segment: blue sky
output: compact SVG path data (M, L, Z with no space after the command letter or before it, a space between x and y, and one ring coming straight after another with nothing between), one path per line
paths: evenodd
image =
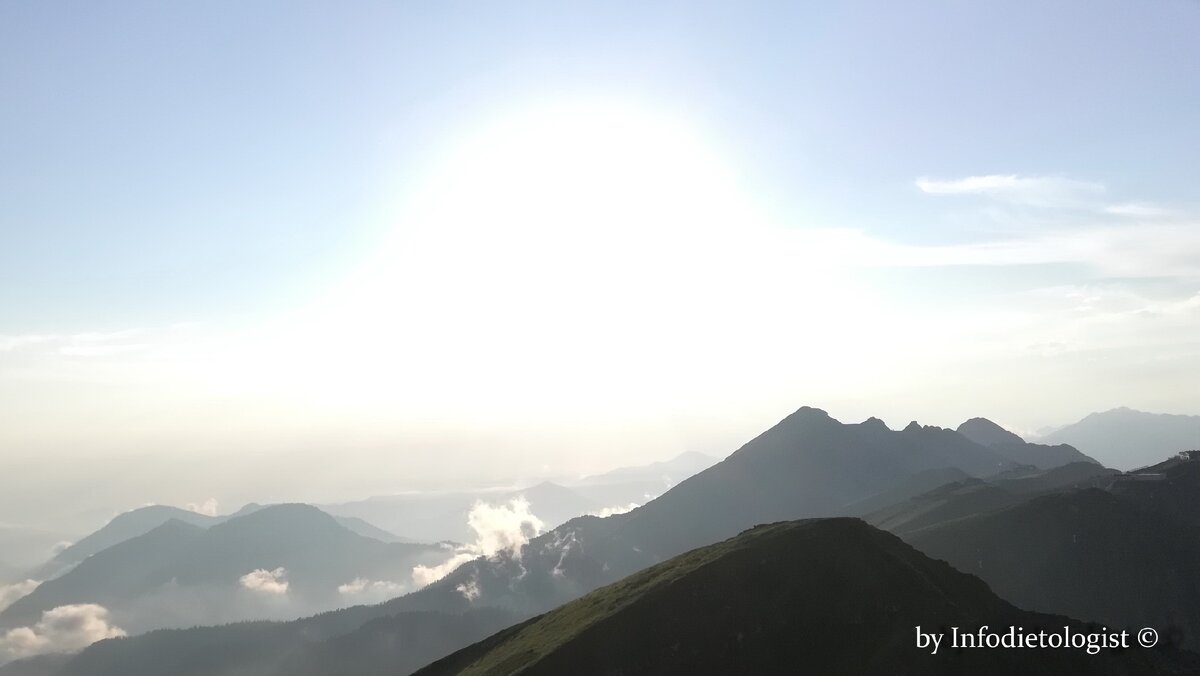
M219 447L251 430L280 449L319 409L335 434L400 434L394 411L421 399L421 430L477 425L494 432L509 413L528 432L548 405L557 429L641 430L653 418L671 421L627 453L663 456L698 439L736 439L802 404L826 405L839 415L947 423L989 412L1023 432L1118 404L1193 413L1184 374L1200 365L1194 327L1200 279L1195 157L1200 156L1200 4L1189 0L1072 2L606 3L8 2L0 10L0 400L11 404L9 443L20 449L73 448L79 441L59 430L64 414L107 448L147 447L197 431L187 410L238 411ZM537 212L536 218L462 210L493 183L542 206L536 182L587 175L563 189L584 204L639 195L605 191L642 165L697 181L665 189L678 213L652 200L646 208L680 224L653 233L658 263L623 258L644 239L642 230L621 231L604 264L583 243L612 226L585 213ZM284 375L313 368L314 391L388 390L340 410L323 394L294 401ZM732 213L690 251L712 268L675 258L675 243L690 240L687 217ZM669 386L694 369L656 354L696 335L706 335L688 355L712 367L713 377ZM532 383L506 413L480 414L463 390L503 397L516 377ZM508 353L460 337L497 306L489 331L513 336ZM550 333L579 348L549 361L520 346ZM650 291L607 296L593 285L626 269ZM668 277L706 285L705 269L735 271L705 298L671 286ZM564 310L527 299L556 286L592 300ZM509 257L509 266L454 267L483 244ZM606 149L584 143L595 127L627 161L592 172ZM562 377L615 341L623 346L606 368ZM238 376L279 360L237 386L196 377L239 363ZM462 363L479 366L439 397L423 395ZM523 360L520 372L481 366L515 354ZM121 436L150 412L167 423ZM560 404L578 395L579 409L608 411L598 421ZM529 472L553 462L548 451L528 453ZM763 271L806 265L814 272L798 278ZM554 145L577 143L590 155L556 155ZM425 238L417 215L448 226ZM742 217L772 224L743 237ZM497 181L471 174L462 166L491 166ZM672 325L655 308L688 307ZM560 171L521 162L526 155L561 164ZM504 271L544 272L532 286ZM392 358L405 350L442 370ZM380 323L394 299L405 319ZM346 371L373 373L378 381L346 380ZM587 454L571 470L602 464ZM697 158L690 166L653 153ZM589 321L612 333L599 343ZM472 305L492 288L495 304ZM508 147L509 159L478 153Z
M912 191L912 177L1010 173L1082 177L1141 200L1190 203L1193 160L1200 148L1193 116L1200 104L1195 2L756 3L750 8L729 3L569 3L517 3L500 8L477 3L359 3L352 9L327 3L7 3L4 12L0 74L8 104L0 112L2 128L3 327L8 332L174 321L262 308L303 294L353 260L379 234L378 207L454 122L565 91L647 99L695 114L742 157L744 169L764 196L804 218L868 227L916 242L971 236Z

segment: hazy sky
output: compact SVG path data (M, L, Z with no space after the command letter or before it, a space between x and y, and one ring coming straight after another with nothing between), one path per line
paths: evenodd
M1002 2L652 3L4 2L0 18L0 465L44 480L102 460L114 473L132 458L171 469L240 467L237 481L336 494L437 481L577 473L695 450L725 452L804 403L851 422L874 414L899 427L911 419L948 426L984 414L1023 433L1122 404L1159 412L1198 413L1195 383L1200 372L1200 205L1195 194L1200 153L1200 3L1189 0ZM200 469L157 487L157 500L201 500L224 491Z

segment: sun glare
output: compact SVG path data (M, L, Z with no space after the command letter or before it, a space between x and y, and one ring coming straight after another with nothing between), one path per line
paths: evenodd
M820 338L804 328L805 317L848 312L850 289L817 282L820 253L793 243L740 186L735 164L688 121L634 107L608 104L557 104L528 109L492 120L456 138L416 184L406 187L394 238L348 282L286 324L287 348L274 339L265 362L275 364L268 380L321 397L324 405L401 407L410 411L479 408L511 421L521 411L560 416L576 409L661 407L663 400L685 402L703 384L769 369L762 361ZM292 363L306 364L305 383L286 376ZM805 311L788 310L803 301Z

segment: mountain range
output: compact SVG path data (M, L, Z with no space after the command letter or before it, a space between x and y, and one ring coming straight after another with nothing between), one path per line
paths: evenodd
M356 664L354 674L378 673L354 652L367 651L399 673L418 666L407 654L433 659L485 637L496 629L540 614L691 550L728 539L758 524L860 513L896 532L917 548L989 583L1002 598L1023 608L1131 627L1142 619L1165 630L1169 644L1191 644L1195 626L1180 605L1193 602L1183 587L1167 587L1182 600L1173 605L1160 594L1126 594L1128 604L1078 604L1080 596L1106 597L1119 577L1084 574L1090 558L1063 549L1073 534L1070 514L1112 525L1108 539L1085 550L1093 556L1124 542L1142 543L1151 549L1130 548L1117 569L1133 575L1139 560L1161 575L1171 572L1185 585L1191 553L1170 551L1170 539L1187 533L1186 514L1196 499L1173 478L1149 481L1117 475L1071 450L1015 442L986 424L972 423L964 432L915 424L894 431L876 419L844 425L819 409L803 408L795 412L721 461L630 512L607 517L579 516L539 536L467 562L424 589L375 605L350 608L285 623L259 623L162 632L98 643L62 663L46 657L38 676L84 674L235 674L255 676L306 672L296 664ZM887 552L883 559L906 561L892 535L855 536L866 525L842 526L849 533L833 539L864 539ZM443 627L437 651L411 649L411 638L427 623ZM811 605L801 623L832 614L826 605ZM205 654L205 671L188 671L186 655ZM846 588L870 583L866 570L839 584ZM1018 583L1033 565L1041 573L1027 589ZM1186 478L1178 460L1160 473ZM566 639L547 648L574 651L580 646ZM1035 601L1052 584L1066 585L1066 590ZM1020 525L1031 521L1036 528L1023 540ZM737 606L741 599L726 598L713 601ZM1155 534L1154 520L1171 523ZM635 593L619 602L641 603ZM1116 509L1104 507L1109 498L1120 502ZM1146 576L1133 589L1154 583ZM682 614L699 612L685 604ZM834 569L848 566L835 558ZM9 668L30 668L28 661Z
M171 516L158 526L87 556L61 575L47 581L0 612L0 630L35 624L44 612L64 605L97 604L109 610L112 623L127 631L138 632L154 628L272 617L285 618L395 595L410 585L413 566L439 564L447 555L448 545L386 542L360 535L315 507L295 503L250 509L204 528L195 524L209 518L194 514L185 521L172 516L183 510L159 509L130 513L77 545L77 554L104 538L137 531L159 517Z
M1200 415L1184 415L1154 414L1123 407L1103 412L1093 413L1076 422L1043 435L1038 441L1051 444L1066 443L1081 449L1106 465L1120 469L1132 469L1156 463L1167 457L1186 450L1200 449Z

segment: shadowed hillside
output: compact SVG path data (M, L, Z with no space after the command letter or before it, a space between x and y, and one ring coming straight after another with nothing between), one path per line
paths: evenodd
M995 597L981 581L920 554L894 537L850 518L762 525L733 539L678 556L441 660L416 673L420 676L603 674L1014 674L1145 674L1188 673L1200 666L1195 656L1133 649L1090 656L1079 650L942 650L938 655L915 647L915 627L1021 626L1028 630L1060 631L1064 625L1088 632L1080 622L1022 611Z
M1097 488L1043 496L1006 509L947 522L904 534L907 541L928 555L948 561L958 569L980 576L1000 596L1024 608L1056 613L1121 627L1151 627L1189 647L1196 646L1200 631L1200 589L1195 571L1200 570L1200 530L1190 523L1146 510L1131 500Z

